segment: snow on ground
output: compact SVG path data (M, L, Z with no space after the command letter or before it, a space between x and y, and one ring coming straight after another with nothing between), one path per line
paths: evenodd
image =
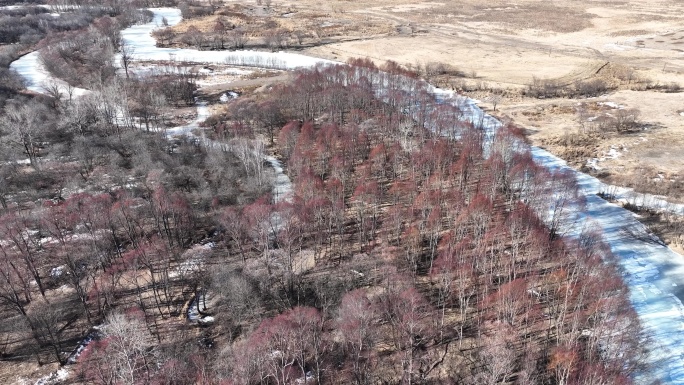
M635 46L631 46L615 43L609 43L604 45L605 50L619 51L623 51L636 49L636 47Z
M591 158L587 160L586 165L590 168L594 170L599 171L603 169L598 163L611 159L615 159L619 157L621 153L617 146L613 145L608 152L604 152L603 156L596 158ZM626 146L622 146L622 151L627 152L628 150Z
M169 273L169 277L186 276L200 272L204 265L205 261L209 256L214 246L214 242L211 243L194 245L183 253L181 257L184 261L178 266L176 270Z
M170 277L183 276L199 273L214 246L214 243L209 243L202 245L195 245L183 253L184 262L179 265L177 269L169 274ZM206 311L206 293L198 291L187 309L187 319L192 323L208 324L214 321L213 317L202 316L201 312Z
M485 147L485 152L488 152L487 144L492 142L496 131L501 127L501 123L495 118L490 115L484 113L477 105L480 101L459 95L453 91L430 86L429 89L435 96L438 101L443 102L450 103L459 107L463 115L463 120L472 123L475 127L479 127L484 131Z
M13 10L22 9L30 7L37 7L48 8L49 6L42 4L32 4L28 3L30 4L16 4L12 5L0 6L0 10Z
M639 208L649 209L657 211L673 213L684 217L684 204L668 202L665 197L649 194L635 192L632 188L628 188L614 185L602 184L600 193L604 194L613 199L622 203L628 203Z
M13 164L22 165L29 165L30 163L30 159L26 158L27 159L23 159L17 160L13 162L6 162L0 163L0 164L9 165Z
M230 91L226 93L223 93L220 97L220 102L225 103L226 103L231 100L236 98L240 96L235 92L231 91Z
M273 192L274 201L277 203L281 201L290 197L292 190L292 184L288 176L284 173L282 164L279 160L272 156L266 156L265 159L271 166L275 170L276 176L276 180L274 185Z
M200 313L207 310L206 303L206 293L198 293L193 300L189 306L187 312L187 316L188 320L192 323L207 324L214 322L214 317L210 316L205 316Z
M239 70L230 68L223 71L214 71L196 80L196 84L200 87L204 87L216 85L220 85L231 82L241 79L246 75L254 71Z
M147 62L142 62L134 61L128 64L128 74L133 77L145 78L172 74L189 75L199 75L195 81L200 88L214 85L218 85L231 82L242 79L246 76L254 73L256 71L235 67L225 67L225 65L217 65L211 66L218 68L203 67L198 69L198 65L194 64ZM114 63L118 67L117 72L122 78L126 73L120 62Z
M224 143L212 140L201 134L196 133L202 131L200 124L206 120L210 114L206 102L197 101L197 118L188 125L180 126L165 130L167 137L172 138L175 136L184 136L195 139L208 147L225 150L229 149L229 144ZM265 156L264 159L274 169L276 178L273 189L274 200L278 202L289 197L292 190L292 184L290 179L284 172L282 164L279 160L272 156ZM233 93L230 95L237 98L237 94Z
M684 285L684 258L668 248L654 236L628 211L599 197L597 193L608 193L619 200L639 200L642 206L684 212L684 205L671 205L659 197L635 193L630 189L606 185L592 177L569 168L564 161L542 149L533 147L532 152L535 161L551 169L568 168L576 177L582 194L586 199L586 207L576 207L575 220L570 223L565 234L576 235L588 227L594 226L602 231L604 239L618 258L623 269L623 276L631 291L631 300L646 330L652 338L651 362L657 366L652 372L642 376L659 380L664 384L684 384L684 306L682 302L684 292L678 289ZM195 62L250 65L286 69L312 66L319 63L332 63L325 60L285 52L272 53L249 51L227 52L169 48L157 48L150 32L160 24L164 16L172 26L180 21L180 13L177 9L165 8L156 8L154 22L132 27L122 32L123 39L135 49L135 60L187 60ZM457 104L462 110L466 119L483 128L490 139L496 130L501 125L496 119L483 113L473 100L457 96L453 92L432 88L433 92L438 99ZM278 180L274 192L275 197L284 196L292 187L277 158L265 158L276 170ZM209 113L205 105L198 103L198 120L189 125L167 130L167 135L189 135ZM34 70L27 73L31 79L36 79ZM216 144L205 138L201 138L208 145Z
M599 102L596 104L601 105L614 109L624 109L624 106L614 102L610 102Z
M35 385L47 385L60 384L67 379L70 373L66 368L61 368L56 371L48 375L41 378L35 382Z
M38 52L34 51L11 63L10 67L18 72L28 83L27 89L39 93L46 93L45 86L51 83L58 84L66 94L68 84L62 80L55 78L47 72L40 61ZM189 124L164 130L168 139L177 136L185 136L193 138L209 147L225 149L227 145L196 134L197 130L201 129L200 124L208 118L210 114L207 103L197 100L197 118ZM288 197L292 187L290 179L284 172L281 162L272 156L267 156L263 159L274 168L276 176L273 192L274 198L277 202ZM214 317L200 315L199 307L206 310L205 295L197 295L188 309L188 319L199 324L209 324L215 321ZM308 61L312 63L318 63L320 59L310 58L301 55L286 54L276 55L278 68L295 68L300 66ZM65 367L37 380L34 385L50 385L62 383L69 377L70 371ZM69 364L75 363L78 357L85 348L95 337L97 333L97 327L93 332L89 333L81 342L76 350L68 359ZM194 258L179 267L179 273L186 273L195 268L202 262ZM224 73L235 75L242 75L251 73L252 71L240 69L226 69ZM265 62L257 55L255 60L250 53L244 57L251 60L249 65L254 65ZM180 11L177 18L172 12L166 15L170 25L180 21ZM92 91L75 87L72 92L74 96L79 96ZM50 271L57 277L64 273L63 265ZM121 32L128 37L133 35L125 32L131 29L138 30L140 26L135 26ZM239 97L236 92L228 92L231 98ZM155 13L155 21L161 22L161 16ZM271 56L267 56L266 63L274 63ZM148 70L153 74L155 66L150 66ZM150 23L142 26L146 26L148 36ZM136 55L135 59L142 59ZM182 51L194 51L192 50L178 50Z
M153 22L133 26L122 31L122 37L134 50L134 60L168 60L170 54L178 60L187 60L195 62L224 64L227 57L237 57L242 64L268 67L274 65L278 68L289 69L305 66L312 66L319 63L333 63L328 61L301 55L281 52L275 53L270 53L247 51L235 52L213 51L201 51L189 49L172 49L158 48L151 32L162 25L162 18L166 18L168 25L175 25L181 21L180 10L172 8L150 8L154 13ZM10 65L30 83L28 89L40 93L45 93L44 85L54 82L66 87L64 82L51 76L40 63L38 52L32 52L14 62ZM186 136L193 138L210 147L219 148L226 148L226 144L213 141L205 137L196 134L200 124L210 116L206 102L197 102L197 118L189 124L165 130L167 137ZM264 159L276 170L276 182L273 193L277 200L282 199L291 191L291 183L288 177L283 172L282 164L275 158L269 156ZM228 69L231 74L245 74L251 71L240 69ZM80 95L90 92L84 89L76 88L74 94ZM154 72L153 66L146 66L147 71ZM231 92L231 98L237 95Z
M62 367L57 370L37 380L33 385L52 385L63 384L68 378L71 371L66 367ZM71 354L67 360L67 364L74 364L87 346L98 336L99 330L99 326L94 326L90 332L79 344L75 351Z
M195 130L200 129L200 124L206 120L210 115L208 107L206 102L200 101L196 101L197 112L197 116L195 120L187 125L183 125L171 128L165 129L165 133L167 138L171 139L176 136L186 136L201 140L203 139L192 132Z
M67 266L65 265L61 265L51 269L50 274L51 277L56 278L61 277L67 270Z

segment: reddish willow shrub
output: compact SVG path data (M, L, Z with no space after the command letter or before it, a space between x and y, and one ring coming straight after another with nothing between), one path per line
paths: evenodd
M398 273L382 274L382 267L371 273L388 288L370 296L371 289L349 292L341 301L337 320L322 333L332 340L323 360L329 380L335 380L330 371L343 373L347 382L367 383L386 370L405 380L505 382L517 376L521 381L563 383L624 383L642 365L641 329L609 249L600 242L600 235L589 231L574 240L559 236L574 207L583 203L571 174L542 169L533 162L521 130L515 126L504 126L489 140L480 128L458 119L463 116L457 104L440 103L430 96L425 83L393 64L380 69L365 60L348 65L330 66L298 71L293 82L280 87L272 94L292 121L277 133L277 150L284 157L295 186L292 198L294 209L282 212L280 221L299 223L300 247L321 250L315 255L318 265L338 263L359 252L384 258L378 263L396 266ZM449 366L439 348L455 341L476 346L478 362L466 370ZM310 354L283 360L283 355L266 359L278 362L280 380L284 380L284 363L308 368L321 377L319 357L315 367ZM332 370L332 351L341 351L343 364ZM390 357L380 360L378 348L391 342ZM251 346L264 335L254 332L244 343ZM331 203L337 201L345 214L333 214ZM443 365L447 374L436 375L433 368ZM536 214L549 212L545 223Z

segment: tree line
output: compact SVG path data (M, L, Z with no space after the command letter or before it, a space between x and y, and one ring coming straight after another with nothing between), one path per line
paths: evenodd
M504 126L487 145L483 129L458 119L462 114L457 105L435 103L423 82L391 63L379 69L367 61L355 61L350 65L301 70L292 82L273 92L271 98L286 116L297 118L279 130L275 147L286 162L295 187L291 201L258 212L274 210L279 216L259 215L267 224L254 228L254 206L245 207L240 214L231 207L226 215L231 249L244 254L244 243L256 242L255 257L245 257L243 273L254 278L278 308L279 315L266 319L227 350L233 366L226 378L238 383L336 382L366 384L381 380L391 383L627 383L644 362L640 326L612 255L597 232L589 229L576 239L563 238L562 232L573 205L582 204L572 175L543 169L535 164L519 128ZM341 281L331 293L320 280ZM255 275L261 269L268 278ZM267 236L275 228L276 238Z
M131 125L121 120L121 105L134 112L151 106L143 92L160 79L122 79L85 98L46 97L7 106L1 130L9 146L2 168L10 177L4 182L0 245L4 356L67 364L69 350L95 326L100 328L76 362L74 381L101 384L160 384L420 383L627 384L643 364L642 332L609 249L591 228L574 240L562 237L573 206L582 203L571 175L537 167L518 127L506 126L491 137L479 125L466 122L459 104L437 103L419 77L391 62L379 68L368 61L356 60L348 64L297 71L290 82L274 87L268 95L237 99L225 114L207 122L214 140L227 145L209 149L191 140L166 141L153 127L165 127L163 113L137 111ZM284 163L294 188L289 198L275 200L261 175L265 164L252 154L262 140ZM189 323L185 314L194 305L203 316L204 323Z
M134 356L138 371L129 372L109 363L110 344L122 337L107 333L79 364L88 381L138 374L136 382L163 381L181 371L192 378L186 383L259 384L317 383L473 383L568 384L631 383L633 374L643 369L645 353L640 325L609 249L591 227L575 240L561 236L573 206L582 203L572 176L535 166L519 128L504 126L488 144L482 128L458 119L463 114L457 105L435 103L420 80L392 63L379 69L365 60L348 65L299 70L292 82L279 87L262 100L239 100L211 127L225 140L261 135L268 141L272 134L276 153L284 160L295 187L290 198L277 202L267 196L247 204L217 208L214 217L220 233L211 257L205 260L211 271L201 285L210 299L206 313L215 317L215 323L199 328L212 336L212 347L193 352L188 360L163 360L162 368L143 364L159 355ZM273 113L293 120L273 130L250 107L273 102ZM167 349L170 343L153 343L148 335L149 352Z

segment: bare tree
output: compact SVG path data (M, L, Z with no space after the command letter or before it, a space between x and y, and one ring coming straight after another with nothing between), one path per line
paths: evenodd
M266 45L271 48L272 51L283 48L287 45L287 34L285 30L278 28L267 31L264 35L264 40Z
M495 110L496 112L497 106L501 101L502 100L502 96L500 95L492 95L490 98L493 108L494 112Z
M49 125L50 119L49 114L45 106L38 102L33 101L23 104L12 103L7 105L5 109L5 115L0 124L10 134L9 139L12 143L20 147L22 151L29 159L30 163L34 168L39 169L38 157L42 142L41 137L45 132Z
M175 36L175 34L171 28L162 28L154 31L153 31L152 35L156 38L158 39L157 45L160 46L168 45Z
M212 30L213 30L215 36L214 37L215 42L218 42L218 44L215 44L215 48L224 49L224 45L226 40L228 30L228 26L221 19L217 19L213 26Z
M374 362L370 353L374 346L378 331L374 322L377 315L373 306L363 290L358 289L348 293L344 296L338 309L338 315L337 324L347 357L351 362L351 378L354 383L359 385L372 383L372 373Z
M51 81L46 84L42 86L47 95L52 98L51 105L53 109L57 109L59 107L63 97L64 96L63 89L56 81Z
M243 29L238 27L228 32L228 39L231 43L233 49L240 49L244 48L248 41L248 37Z
M49 348L57 361L61 364L67 363L67 355L64 353L66 340L65 331L69 324L76 320L80 314L78 311L79 307L74 306L66 301L57 302L53 301L49 302L43 300L31 304L28 314L27 320L30 326L34 338L39 346L43 346Z
M231 152L236 155L243 165L248 175L251 175L256 177L259 184L263 183L264 179L264 158L263 160L265 146L263 142L259 140L251 140L243 138L235 138L230 141Z
M125 71L126 77L129 78L129 66L133 58L135 50L133 46L130 45L123 40L120 45L121 60L121 64Z
M97 95L97 105L98 119L105 125L104 129L107 134L111 134L112 129L119 137L123 128L132 127L132 121L130 112L128 108L126 87L120 82L116 81L112 81L105 84L101 84L99 92Z
M639 109L617 109L614 114L614 125L617 132L629 131L633 129L638 126L638 121L640 113Z
M7 210L8 206L7 205L11 189L11 182L10 184L9 179L14 172L14 164L0 164L0 208ZM4 150L0 146L0 151Z
M479 353L480 358L484 366L477 377L478 383L490 385L501 383L507 383L515 371L515 365L516 353L514 344L515 334L515 330L508 326L502 323L498 323L492 328L491 335L485 336L482 340L482 348Z
M183 42L189 45L194 45L197 49L201 49L203 44L204 44L205 38L204 34L195 26L190 26L185 33L182 38Z
M295 38L299 46L302 46L303 44L304 39L308 36L308 33L306 31L302 30L295 30L292 34Z
M227 329L231 340L236 336L236 332L240 329L242 323L260 312L261 304L260 298L252 284L241 274L224 267L218 269L213 275L210 290L214 294L219 298L219 307L221 310L221 314L225 315L226 319L222 320L222 326Z
M144 315L134 312L129 314L115 313L109 315L105 324L101 329L104 339L107 343L101 359L106 360L112 369L116 378L123 384L134 385L149 377L152 363L151 359L154 353L152 336L149 332L143 319Z
M277 129L283 126L287 122L283 115L280 106L276 103L267 101L259 104L257 109L256 107L255 116L256 120L260 122L265 129L271 146L274 145L275 134Z

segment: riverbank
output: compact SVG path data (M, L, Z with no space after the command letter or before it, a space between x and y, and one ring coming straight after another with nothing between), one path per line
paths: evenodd
M631 212L602 200L597 194L606 188L597 179L569 168L564 161L537 147L532 147L535 162L549 169L563 169L575 176L587 205L574 207L574 218L567 223L563 233L576 236L583 230L593 227L600 231L604 240L609 244L613 253L617 256L624 273L624 278L632 291L632 302L646 329L653 339L652 362L659 365L652 376L665 383L684 383L684 369L679 359L680 354L684 353L684 338L679 331L684 323L684 308L677 296L680 292L678 287L684 287L684 262L682 257L661 244L636 220ZM257 66L268 63L288 69L330 62L324 60L288 53L232 52L233 53L162 48L154 49L148 40L142 39L135 46L138 60L168 60L170 55L177 60L187 59L192 62L224 63L227 57ZM484 125L492 135L499 122L482 112L473 101L461 97L450 92L434 89L435 93L443 102L454 103L463 109L466 119ZM179 11L171 9L156 9L155 20L165 17L173 21ZM142 33L142 26L137 26L133 35L122 34L133 45L137 40L129 40ZM151 31L157 25L149 24L144 27Z

